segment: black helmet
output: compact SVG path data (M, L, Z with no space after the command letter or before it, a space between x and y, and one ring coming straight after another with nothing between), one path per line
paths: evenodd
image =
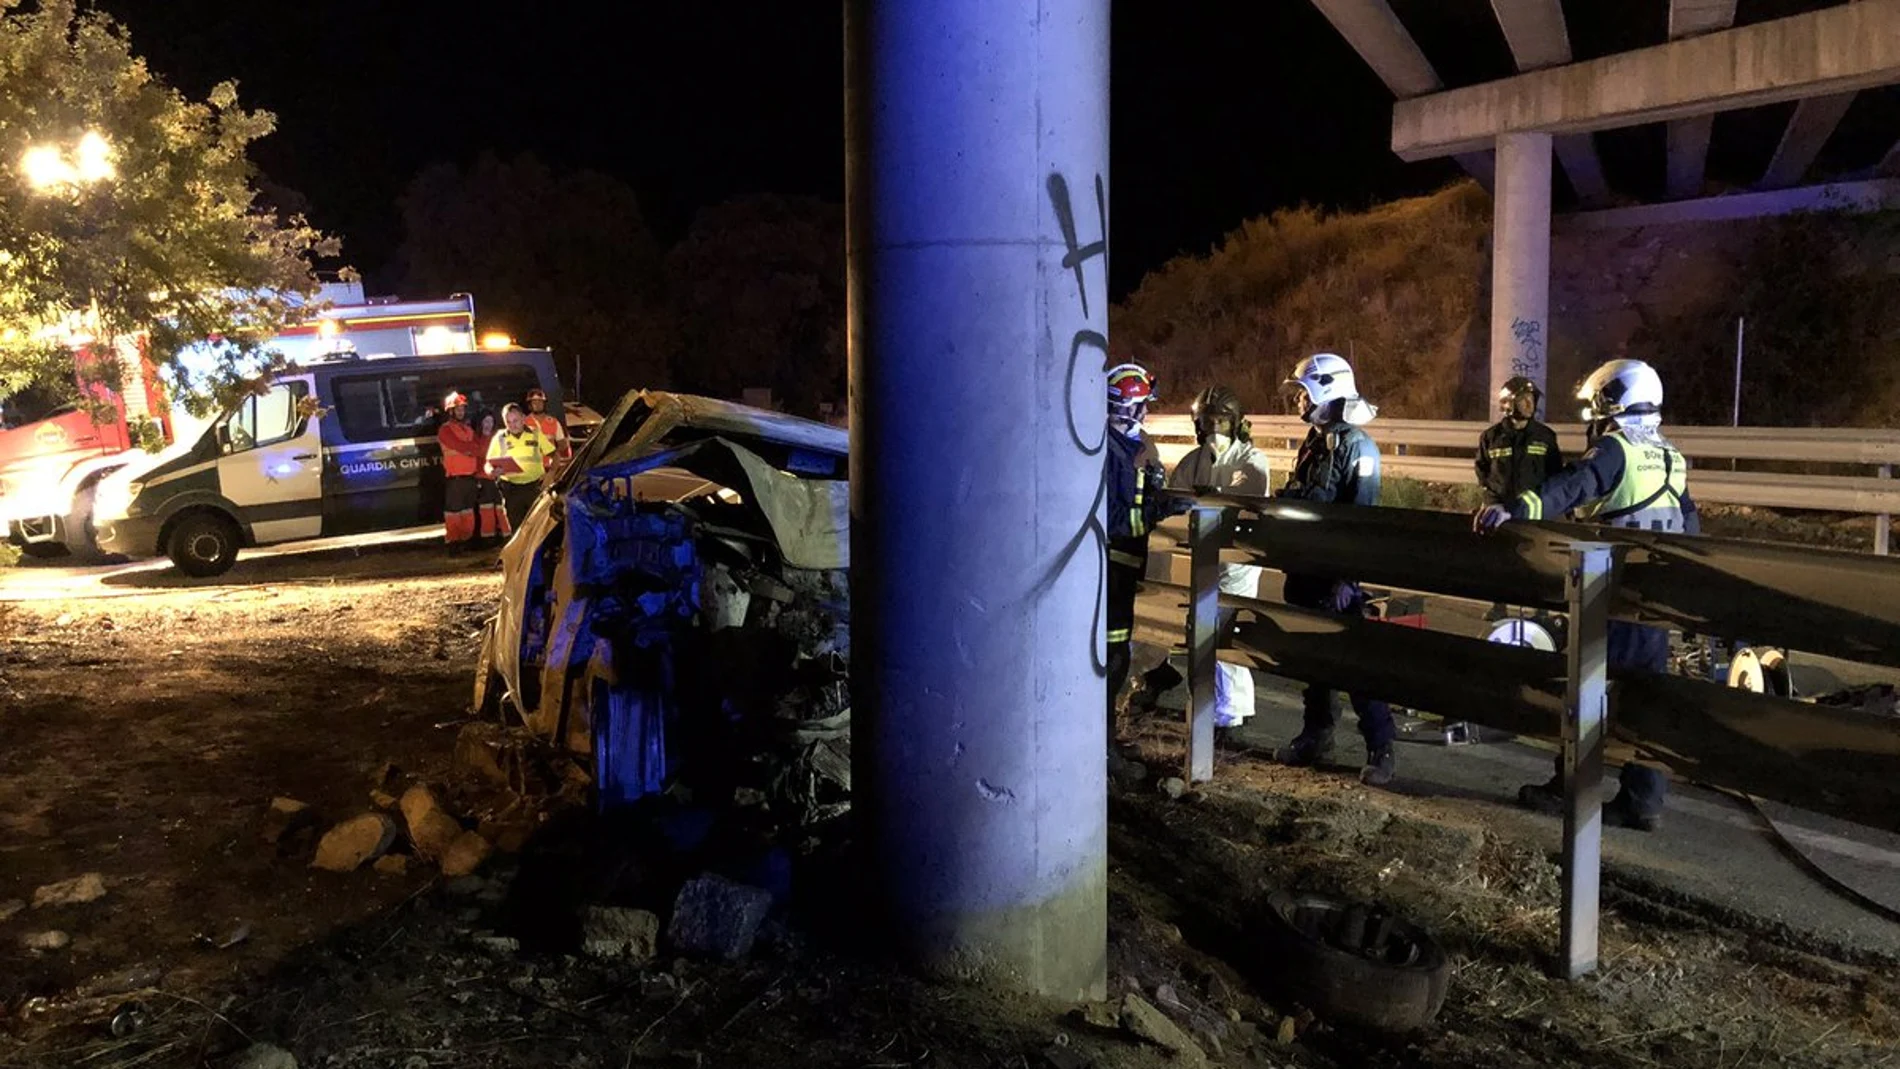
M1193 402L1192 415L1197 439L1204 440L1211 437L1219 419L1227 419L1233 437L1250 440L1243 407L1237 395L1231 388L1224 386L1213 386L1202 391Z
M1527 395L1532 398L1532 409L1533 416L1541 405L1542 391L1530 378L1520 375L1508 379L1499 390L1498 397L1499 410L1508 415L1512 413L1516 399Z

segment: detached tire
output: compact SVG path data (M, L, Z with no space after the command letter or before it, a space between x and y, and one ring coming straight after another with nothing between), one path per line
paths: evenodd
M222 515L209 512L194 512L182 518L172 530L167 542L167 554L179 570L193 577L204 578L219 575L229 570L235 562L239 547L239 533L234 523Z
M1271 895L1256 923L1262 963L1288 995L1330 1023L1398 1034L1428 1025L1443 1005L1451 973L1445 953L1427 933L1384 909L1316 895L1279 892Z

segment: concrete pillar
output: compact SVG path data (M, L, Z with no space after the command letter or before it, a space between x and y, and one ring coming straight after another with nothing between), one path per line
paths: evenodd
M890 942L927 974L990 981L1066 999L1105 993L1106 867L1103 468L1106 348L1109 0L846 0L846 91L853 604L854 817Z
M1531 378L1547 395L1547 368L1552 146L1551 134L1534 133L1504 133L1497 138L1497 168L1494 198L1493 267L1490 327L1490 389L1486 403L1492 403L1506 380L1519 374Z

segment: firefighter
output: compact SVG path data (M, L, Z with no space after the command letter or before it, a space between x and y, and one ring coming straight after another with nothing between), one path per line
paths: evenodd
M517 404L510 403L503 408L504 429L495 436L488 449L488 465L497 478L507 521L511 529L518 529L534 501L545 476L547 460L554 454L555 446L529 420L527 413Z
M478 541L505 543L512 530L505 512L495 474L484 461L477 473L477 495ZM480 455L485 458L498 431L495 413L491 410L482 412L477 439Z
M1107 741L1113 756L1116 702L1130 670L1134 603L1147 566L1147 534L1166 514L1165 473L1151 442L1144 436L1142 423L1154 393L1154 378L1140 365L1126 362L1108 371L1108 408L1104 474L1107 509Z
M1379 497L1381 477L1379 449L1362 427L1376 416L1376 408L1359 396L1352 367L1344 358L1332 353L1318 353L1299 363L1285 384L1309 430L1297 454L1294 471L1277 496L1332 503L1375 507ZM1332 688L1315 684L1304 689L1304 724L1300 733L1275 755L1282 763L1297 766L1315 766L1329 756L1338 719ZM1359 779L1374 787L1390 784L1396 770L1394 721L1388 703L1350 692L1368 754ZM1356 582L1325 575L1290 574L1285 577L1284 599L1291 606L1364 616L1367 597Z
M476 430L468 422L468 398L459 392L452 392L443 399L443 411L446 417L438 431L444 475L444 508L443 519L446 543L452 547L462 548L471 544L476 535L477 474L482 464L482 451Z
M1509 502L1484 506L1474 517L1474 529L1485 533L1514 520L1538 520L1570 513L1580 520L1613 527L1699 534L1698 511L1687 489L1687 464L1682 455L1661 433L1662 382L1655 370L1641 360L1621 359L1605 363L1584 380L1576 395L1585 405L1586 435L1590 446L1582 458L1534 491L1525 491ZM1658 825L1666 798L1668 777L1660 770L1625 761L1619 774L1620 791L1602 810L1606 823L1650 832ZM1609 622L1607 659L1610 670L1660 674L1668 671L1669 641L1667 630L1613 620ZM1564 796L1561 759L1555 776L1546 783L1525 786L1519 793L1520 804L1545 812L1561 812Z
M1228 494L1263 497L1270 493L1270 471L1266 455L1253 446L1242 404L1234 391L1223 385L1205 389L1193 403L1192 418L1198 445L1178 462L1167 478L1167 489L1197 494ZM1235 728L1255 712L1254 683L1250 668L1218 661L1215 684L1215 723L1218 728ZM1153 712L1161 695L1180 683L1180 673L1165 661L1142 677L1130 699L1129 709L1138 713ZM1218 585L1221 592L1256 599L1262 570L1255 565L1221 564ZM1221 613L1222 628L1231 628L1233 612Z
M546 411L547 397L544 391L538 387L530 390L525 397L528 407L528 419L555 447L555 459L549 466L550 474L557 474L572 456L571 446L561 418Z
M1498 401L1502 418L1482 433L1478 443L1475 467L1484 505L1504 504L1514 500L1524 492L1536 490L1564 467L1556 432L1536 418L1542 402L1541 389L1528 377L1514 376L1499 390ZM1508 608L1500 603L1494 604L1486 617L1487 621L1505 617Z

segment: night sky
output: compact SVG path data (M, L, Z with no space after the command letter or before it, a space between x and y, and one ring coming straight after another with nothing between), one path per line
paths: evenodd
M345 239L345 259L369 273L373 285L401 238L395 201L411 176L432 161L467 163L483 150L532 153L554 166L598 168L631 184L662 241L677 239L699 207L756 191L842 199L842 15L839 0L648 0L618 5L362 0L100 0L131 29L134 46L167 79L197 98L222 78L237 78L244 103L276 112L280 129L256 146L255 157L269 179L306 196L317 224ZM1120 0L1114 8L1112 170L1114 283L1120 293L1173 254L1204 251L1246 217L1298 203L1348 208L1434 188L1461 173L1448 162L1407 165L1388 152L1391 94L1306 0L1237 4ZM1485 0L1396 0L1393 5L1450 85L1511 74L1509 51ZM1666 0L1574 0L1566 5L1578 59L1661 41ZM1792 104L1719 118L1710 177L1739 181L1765 164ZM1820 165L1863 168L1900 134L1900 109L1892 92L1863 93ZM1662 179L1662 131L1655 126L1599 137L1612 183L1637 197L1658 193ZM1827 0L1741 0L1739 21L1751 22L1821 5Z

